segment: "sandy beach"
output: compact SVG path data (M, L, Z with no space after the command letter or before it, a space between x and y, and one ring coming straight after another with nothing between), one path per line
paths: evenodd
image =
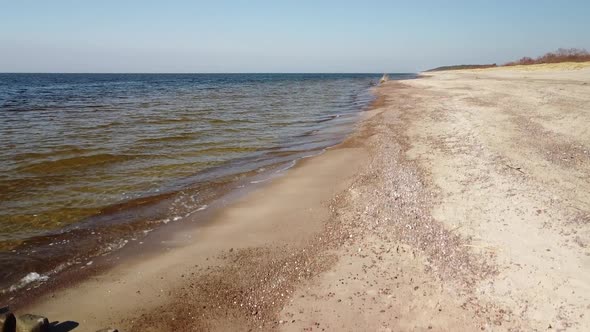
M428 73L417 80L389 81L375 89L378 99L350 137L341 144L316 157L305 159L285 174L213 213L205 224L184 228L159 240L162 250L121 258L122 263L17 307L17 311L47 315L51 321L76 321L79 325L74 331L92 331L112 325L122 331L282 330L291 331L464 331L486 330L585 331L590 329L590 141L590 67L584 64L573 66L536 66Z

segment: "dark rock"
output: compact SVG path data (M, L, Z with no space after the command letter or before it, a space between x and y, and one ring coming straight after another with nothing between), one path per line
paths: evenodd
M15 332L16 330L16 319L14 315L10 312L3 312L0 316L0 332Z

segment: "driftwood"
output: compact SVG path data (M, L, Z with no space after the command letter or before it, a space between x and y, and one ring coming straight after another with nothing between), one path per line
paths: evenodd
M506 168L507 167L511 169L515 170L523 174L525 174L521 169L521 167L516 167L506 164Z

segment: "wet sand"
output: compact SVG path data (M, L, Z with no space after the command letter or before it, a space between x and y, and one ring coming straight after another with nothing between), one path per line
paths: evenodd
M274 330L303 331L354 331L559 330L584 331L590 328L590 249L590 130L590 67L570 69L528 67L526 71L516 68L432 73L418 80L388 82L378 88L379 101L347 141L319 156L304 160L284 175L218 211L205 226L186 229L165 243L163 253L135 258L72 286L45 296L18 311L41 313L53 320L79 322L78 331L91 331L111 325L126 331Z

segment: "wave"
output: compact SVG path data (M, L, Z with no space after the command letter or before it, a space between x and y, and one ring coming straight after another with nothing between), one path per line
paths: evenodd
M147 119L138 121L138 123L143 124L148 124L152 125L157 124L173 124L183 122L189 123L195 120L188 117L180 117L178 118L168 118L152 119Z
M260 147L245 147L241 146L239 147L233 146L228 146L224 147L214 147L193 151L195 152L189 153L192 155L199 154L197 155L205 154L210 155L214 155L234 153L240 153L253 152L260 151Z
M29 159L37 160L36 159L50 158L58 156L65 156L69 155L78 154L91 153L97 151L97 149L88 149L82 148L75 146L61 146L57 149L45 152L36 152L20 153L13 155L14 160L21 161Z
M150 143L171 142L179 141L192 140L198 138L200 135L197 133L192 132L194 133L187 133L178 135L168 136L153 137L145 138L140 139L135 142L139 143Z
M257 123L257 121L249 119L242 119L244 118L236 119L228 119L210 118L206 118L203 120L205 120L211 124L225 124L223 125L229 124L248 123Z
M24 172L31 173L58 173L74 169L80 170L102 165L107 164L119 163L144 157L156 157L153 155L145 155L137 154L133 155L125 154L119 154L121 155L106 153L92 155L80 156L62 159L37 162L26 166L21 167L17 170Z

